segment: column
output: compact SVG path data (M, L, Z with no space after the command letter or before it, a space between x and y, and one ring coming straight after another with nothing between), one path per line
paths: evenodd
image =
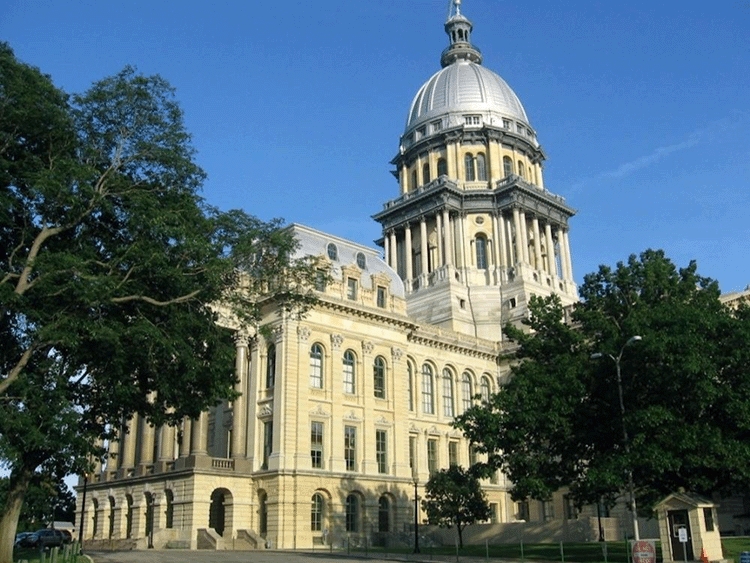
M132 418L128 420L125 426L127 433L123 430L121 434L121 447L120 445L121 457L119 467L123 469L130 469L134 467L135 463L136 442L137 438L138 415L134 414Z
M494 242L493 249L493 261L496 269L504 265L501 255L502 240L501 235L501 230L499 227L500 218L497 213L492 213L492 226Z
M530 264L530 261L528 247L528 242L529 244L527 225L526 216L524 211L519 211L521 227L522 251L523 262L526 264Z
M191 454L196 455L203 455L207 454L207 421L208 413L204 411L197 418L192 421L191 444Z
M176 430L174 426L163 424L159 431L159 438L158 461L164 463L169 462L174 460L175 446L175 438Z
M523 237L521 225L521 217L520 212L518 208L513 208L513 216L515 235L515 262L518 263L522 261L524 256L523 249Z
M567 278L569 281L573 281L572 262L569 243L569 238L567 230L563 229L562 232L565 261L567 266Z
M453 265L453 257L452 228L449 211L446 207L443 211L444 244L445 246L445 265Z
M406 279L407 283L411 282L413 278L412 250L412 242L411 229L410 225L406 222L405 229L405 237ZM407 293L411 288L410 284L407 288Z
M248 373L248 387L247 408L248 414L246 424L246 440L245 449L248 459L253 460L255 459L257 432L258 426L256 414L257 406L257 400L261 366L260 353L260 348L257 335L249 342L249 351L250 359Z
M467 242L466 229L466 213L462 212L459 216L460 242L458 246L460 251L460 261L461 267L465 269L468 268L468 262L467 257L468 255L466 247Z
M180 457L187 457L190 453L190 446L192 430L192 420L186 417L183 419L182 434L182 438L180 446Z
M119 460L120 443L117 437L109 438L108 447L108 452L106 468L108 472L112 471L116 471L117 467L117 463Z
M535 268L540 271L544 270L544 266L542 262L541 247L541 238L538 218L534 217L532 221L532 226L535 244L534 248Z
M552 238L551 224L548 221L545 225L545 234L547 254L547 271L551 276L556 276L554 256L554 244Z
M389 238L387 234L386 234L383 241L384 243L384 259L387 265L391 266L390 257L390 253Z
M396 235L395 230L391 230L389 234L389 238L390 242L389 246L390 250L389 266L394 270L398 271L398 251Z
M248 335L243 332L238 332L235 336L236 353L235 374L236 381L234 391L240 394L233 401L231 444L231 457L236 458L240 458L245 457L246 400L245 393L247 380L248 354Z
M154 460L153 458L155 434L155 428L145 417L141 419L140 430L141 437L140 448L139 465L144 466L152 465Z
M428 250L427 229L426 220L424 216L420 218L420 241L421 263L421 268L422 276L426 277L429 272Z
M507 234L506 220L503 214L499 213L497 217L498 223L498 228L501 254L500 252L500 263L503 268L507 268L510 264L508 255Z
M436 267L442 267L445 263L443 257L443 236L442 217L440 213L437 213L435 216L436 221L437 237L437 262Z

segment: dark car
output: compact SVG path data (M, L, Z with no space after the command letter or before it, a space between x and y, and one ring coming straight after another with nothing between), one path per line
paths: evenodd
M34 533L31 546L36 548L59 547L63 545L65 537L61 531L56 529L41 529Z
M63 534L63 543L68 544L72 543L72 535L70 531L63 529L59 531Z
M14 543L14 546L19 547L23 547L23 543L24 539L34 534L31 532L22 532L17 534L16 535Z

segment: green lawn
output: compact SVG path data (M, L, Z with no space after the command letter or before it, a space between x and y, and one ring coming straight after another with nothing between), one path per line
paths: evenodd
M740 554L741 552L746 551L750 552L750 538L744 537L740 538L722 538L722 545L724 557L727 559L733 560L738 563Z
M30 548L15 548L13 555L13 561L17 562L23 560L33 563L51 563L52 559L52 553L48 549L44 554L43 560L39 550ZM56 558L56 563L85 563L89 560L75 555L78 547L70 545L59 549Z

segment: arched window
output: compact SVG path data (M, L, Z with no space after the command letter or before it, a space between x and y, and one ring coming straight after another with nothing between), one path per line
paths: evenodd
M387 496L384 495L379 498L378 503L378 532L390 532L390 501Z
M325 505L323 496L319 493L315 493L312 498L311 507L311 531L316 532L322 531L323 525L324 509Z
M330 242L327 246L327 250L328 258L331 260L337 260L338 258L338 251L336 245Z
M480 392L482 401L487 402L490 400L491 388L491 384L490 380L486 375L481 378L480 388Z
M443 175L447 175L447 163L446 159L443 158L439 158L437 162L437 175L439 176Z
M462 404L464 412L469 409L472 405L473 394L472 383L471 375L467 372L465 372L462 377Z
M166 489L165 492L166 509L165 510L165 528L169 529L173 528L174 518L174 495L171 489Z
M411 362L407 362L408 384L408 405L409 411L414 411L414 375L415 371L414 367Z
M98 529L99 507L97 499L92 499L92 510L91 508L92 516L92 530L91 537L94 538L98 535ZM147 512L147 522L148 520L148 510ZM148 521L145 525L148 527ZM148 495L150 493L145 493ZM148 535L148 528L147 532Z
M484 236L480 235L475 238L476 261L477 269L487 269L488 265L487 256L487 240Z
M446 368L443 371L443 396L444 416L448 418L452 418L455 416L454 405L454 387L452 374L450 370Z
M476 175L475 177L474 160L472 153L467 153L464 158L465 172L465 181L475 181Z
M355 355L351 350L347 350L343 356L343 378L344 392L348 394L355 394Z
M417 178L417 171L416 169L412 171L411 178L411 189L413 190L417 188L418 187Z
M386 395L385 375L386 365L385 361L381 356L375 358L373 369L373 375L374 395L376 398L385 399Z
M310 386L314 388L323 389L323 348L317 343L311 347L310 354Z
M259 491L258 496L259 496L258 503L259 504L258 513L259 520L258 525L259 529L259 533L261 537L265 538L268 530L268 518L267 495L265 491Z
M476 158L477 178L480 181L487 181L487 176L486 159L484 153L478 153Z
M357 496L353 494L351 494L346 497L346 532L358 532L359 530L358 522L359 514L359 504Z
M422 174L423 184L426 184L430 182L430 168L429 163L424 163L422 169Z
M132 538L133 512L133 499L131 495L126 495L127 510L126 513L126 539Z
M108 539L112 539L114 534L115 514L115 498L110 496L109 499L109 505L108 528ZM170 525L166 527L171 527Z
M512 160L509 156L504 156L503 159L503 166L504 178L513 174L513 165Z
M422 370L422 403L423 413L428 414L434 414L434 381L432 368L428 364L424 364Z
M275 385L276 361L276 349L274 344L269 344L267 349L266 384L266 388L269 389L273 388Z
M523 163L520 159L518 162L518 175L525 179L526 175L525 174L525 168Z

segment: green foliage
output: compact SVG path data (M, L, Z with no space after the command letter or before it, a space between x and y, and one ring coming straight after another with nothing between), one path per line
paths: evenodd
M750 314L745 307L732 311L720 303L718 284L697 274L695 262L680 270L660 251L649 250L612 269L604 265L595 273L586 276L580 291L582 301L573 309L571 325L564 323L563 310L557 297L532 299L527 332L508 326L505 334L519 346L510 381L488 404L475 407L459 418L457 424L488 458L491 466L504 469L514 483L513 497L546 499L560 487L567 487L579 504L613 500L623 489L628 471L632 469L640 508L647 512L654 502L681 488L703 494L747 489L750 482ZM624 417L620 413L617 378L617 358L621 367ZM643 339L626 346L629 337L639 335Z
M452 465L447 469L441 470L433 474L425 486L425 498L422 502L422 508L426 511L429 523L435 525L448 528L455 526L458 532L460 547L463 547L462 533L465 526L480 521L487 520L490 516L490 509L478 478L472 470L465 470L459 466Z
M24 506L19 519L18 531L33 531L47 527L53 522L57 521L66 522L74 522L75 512L75 497L64 481L50 481L38 473L26 492ZM10 478L0 478L0 506L3 505L10 486Z
M240 211L220 212L205 203L198 192L206 175L194 161L194 152L172 89L161 77L139 75L132 67L94 84L86 93L70 98L36 69L17 61L10 47L0 43L0 460L11 470L10 485L0 526L0 550L9 539L5 518L19 510L23 494L38 475L55 481L68 473L85 471L91 458L103 455L95 440L110 437L123 420L138 412L154 423L175 422L233 396L235 347L228 323L253 330L262 316L262 308L271 302L289 312L301 312L312 303L313 262L291 260L297 242L278 220L265 223ZM1 563L9 555L0 551Z

